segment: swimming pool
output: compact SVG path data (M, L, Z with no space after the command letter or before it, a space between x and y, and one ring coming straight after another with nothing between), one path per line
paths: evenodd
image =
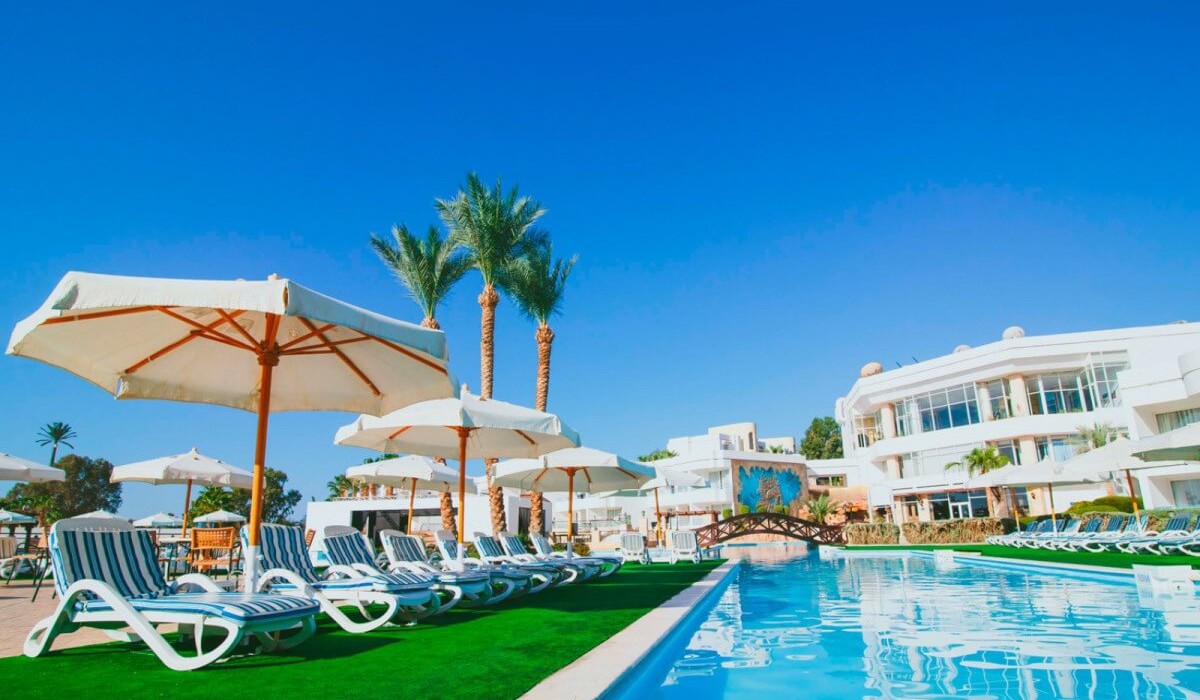
M612 697L705 700L711 698L984 698L1031 700L1049 698L1200 698L1200 604L1195 600L1174 603L1168 611L1141 605L1134 585L1018 569L958 565L947 568L927 556L882 556L823 561L799 548L728 549L723 555L744 559L736 575L707 614L701 610L613 691Z

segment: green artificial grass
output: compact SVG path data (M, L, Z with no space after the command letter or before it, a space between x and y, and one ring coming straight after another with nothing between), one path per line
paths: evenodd
M964 552L977 552L986 556L1058 563L1078 564L1118 568L1131 568L1135 564L1158 565L1185 565L1200 569L1200 558L1183 555L1130 554L1115 552L1091 553L1009 547L993 545L959 544L945 545L862 545L847 547L848 550L930 550L947 549Z
M709 561L698 564L626 566L608 579L555 589L485 609L454 610L414 627L391 628L361 635L346 634L322 616L316 636L287 652L237 658L188 673L170 671L143 647L117 643L62 650L33 660L24 656L0 658L0 678L8 679L3 693L6 698L155 698L216 700L229 697L278 696L290 699L343 697L374 698L418 697L447 698L516 698L711 571L721 562Z

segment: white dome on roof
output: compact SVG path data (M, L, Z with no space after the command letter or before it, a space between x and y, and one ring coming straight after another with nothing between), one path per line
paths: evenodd
M883 370L881 362L874 361L866 364L860 369L860 377L864 378L880 374Z
M1025 337L1025 330L1019 326L1010 326L1004 330L1002 337L1004 340L1008 340Z
M970 349L971 346L964 344L960 344L954 347L953 353L957 354Z

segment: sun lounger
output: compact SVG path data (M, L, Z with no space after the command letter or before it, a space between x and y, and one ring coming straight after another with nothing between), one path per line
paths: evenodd
M460 589L443 585L433 575L408 571L398 572L384 572L376 562L373 550L368 539L356 529L348 526L327 526L324 531L324 546L327 558L332 566L347 567L363 576L408 583L429 584L433 591L443 593L445 597L434 595L439 600L418 606L400 606L400 617L411 623L430 616L446 612L455 606L463 596Z
M507 581L513 585L512 597L538 592L549 586L549 582L540 577L535 579L533 574L518 567L492 565L478 558L466 557L463 551L461 558L457 540L453 532L445 530L435 531L435 542L441 556L443 566L452 571L464 570L486 572L495 580Z
M263 651L292 647L313 635L318 606L312 601L284 596L226 592L208 577L198 574L187 574L167 583L158 564L151 536L123 520L78 518L61 520L52 527L48 544L59 602L53 614L37 623L26 639L23 653L34 658L47 652L56 636L84 627L98 627L117 640L144 642L167 667L180 671L197 669L232 655L248 634ZM162 624L177 624L183 638L195 641L195 655L184 656L155 629ZM206 652L201 642L210 630L223 630L226 637ZM201 592L182 592L186 588Z
M504 531L498 539L505 553L518 563L533 563L550 564L559 568L563 575L563 579L559 585L587 580L597 575L600 569L600 563L583 559L575 560L568 560L564 558L552 558L542 557L529 552L525 549L524 544L519 537L510 532Z
M681 561L688 560L698 564L702 561L702 556L695 531L691 530L671 531L669 540L671 546L669 551L670 563L675 564Z
M1092 518L1074 532L1066 532L1059 536L1050 539L1044 543L1044 548L1062 551L1068 550L1074 543L1085 540L1093 536L1099 532L1101 524L1101 518Z
M1091 552L1117 551L1119 544L1134 540L1142 536L1147 517L1143 516L1128 519L1125 526L1119 533L1091 538L1081 543L1075 550L1082 549Z
M988 536L985 540L987 544L996 545L1008 545L1011 541L1023 536L1031 535L1039 525L1040 521L1034 520L1028 523L1023 531L1019 530L1005 534Z
M1099 539L1109 539L1118 536L1125 523L1125 515L1110 515L1104 525L1093 532L1087 533L1082 532L1071 538L1059 543L1059 548L1064 551L1082 551L1084 543Z
M1053 529L1049 532L1039 537L1032 537L1027 540L1027 546L1031 548L1044 549L1055 549L1059 543L1079 533L1083 522L1078 518L1071 518L1065 521L1059 521L1057 529Z
M539 562L525 563L505 553L498 539L480 532L475 532L472 537L480 558L491 565L513 566L529 573L534 577L535 587L531 592L537 592L545 588L567 582L573 574L562 566L546 562ZM539 585L537 581L544 581L546 585Z
M1155 545L1156 553L1168 555L1173 554L1184 554L1192 556L1200 556L1200 516L1196 520L1191 530L1181 534L1168 537L1163 535Z
M1190 515L1175 515L1165 523L1161 531L1148 530L1142 533L1140 537L1119 542L1115 545L1118 550L1129 554L1144 553L1157 553L1156 548L1165 539L1169 540L1189 536L1188 526L1191 519Z
M428 606L436 606L440 600L429 581L410 581L397 575L367 576L349 567L331 566L320 576L313 567L304 542L304 532L299 528L281 525L262 524L259 554L261 569L259 584L260 589L317 601L324 612L345 630L354 633L369 632L397 620L406 620L413 610L423 610ZM349 604L359 611L364 621L353 620L340 608ZM377 615L369 609L372 604L385 606L384 613ZM247 531L244 527L241 533L245 552Z
M1029 532L1011 538L1004 542L1005 546L1018 547L1032 547L1032 543L1038 538L1043 537L1052 532L1056 524L1050 519L1045 519L1037 522L1036 526Z
M452 572L436 567L429 561L424 544L420 537L403 533L397 530L386 529L377 533L388 563L388 571L396 572L424 573L435 577L439 585L451 590L457 589L462 597L461 604L465 606L493 605L511 596L515 586L510 580L499 578L495 580L485 571L472 571Z
M623 562L633 562L641 564L650 564L651 562L649 551L646 546L646 538L639 533L628 532L620 534L620 551L622 556Z
M588 561L589 566L599 566L599 577L603 578L611 575L617 571L624 562L623 558L619 556L610 556L602 554L590 554L585 557L573 556L569 557L563 552L555 551L545 536L539 533L531 533L530 538L535 550L540 558L551 560L560 560L574 562L578 560Z

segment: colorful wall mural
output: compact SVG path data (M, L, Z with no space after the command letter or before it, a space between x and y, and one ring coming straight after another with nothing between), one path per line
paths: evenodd
M799 465L761 465L740 463L736 465L734 471L736 478L734 486L735 498L739 512L777 511L781 509L791 514L795 514L802 504L806 496L807 469Z

